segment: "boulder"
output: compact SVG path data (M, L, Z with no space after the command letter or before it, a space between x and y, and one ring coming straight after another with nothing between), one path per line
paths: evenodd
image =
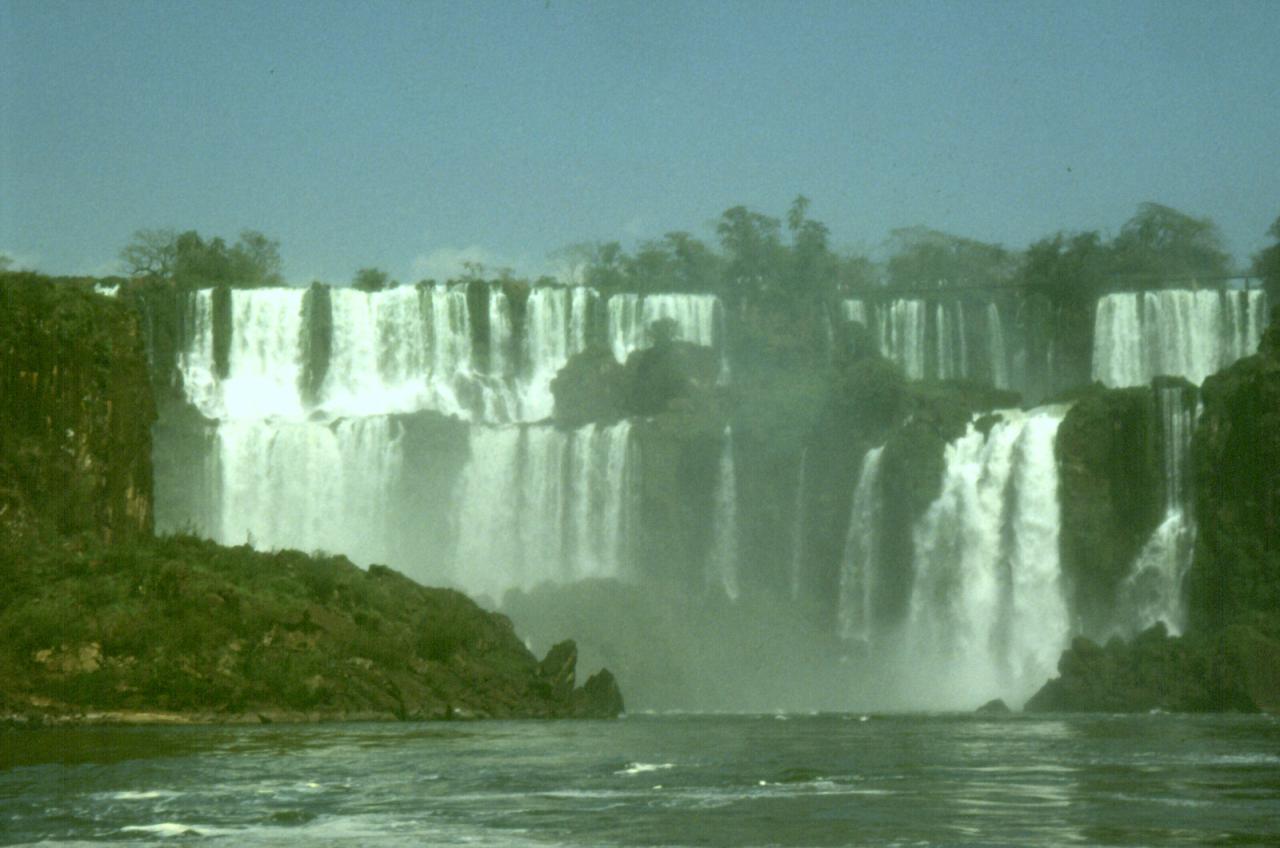
M579 718L615 718L625 711L622 695L615 678L606 668L591 676L583 686L573 694L573 716Z
M593 345L573 355L552 381L551 390L555 400L554 421L562 427L578 427L591 422L610 422L618 420L626 414L629 391L626 368L617 362L609 348L599 345Z

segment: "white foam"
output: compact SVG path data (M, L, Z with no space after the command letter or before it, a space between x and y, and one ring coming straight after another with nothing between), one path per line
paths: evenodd
M671 769L676 765L672 763L645 763L638 762L634 763L629 763L626 767L614 773L621 775L635 775Z

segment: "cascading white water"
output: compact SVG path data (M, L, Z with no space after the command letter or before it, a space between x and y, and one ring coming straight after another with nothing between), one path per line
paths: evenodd
M393 487L403 465L398 428L386 416L339 420L335 423L234 420L222 422L216 436L219 454L221 515L216 540L229 545L249 542L260 549L295 548L343 553L360 562L387 561L389 552L387 519Z
M925 342L927 333L925 303L920 300L896 300L879 308L878 346L885 357L897 363L903 370L908 379L917 380L925 377Z
M206 417L215 418L221 413L220 390L216 373L214 353L212 290L196 291L190 298L188 316L189 322L187 346L178 354L177 364L186 398Z
M880 498L880 470L883 447L875 447L863 457L861 472L853 494L849 527L846 538L840 574L839 629L841 637L870 643L873 637L874 617L875 580L878 563Z
M708 561L707 580L708 585L717 587L731 599L735 599L739 596L737 526L736 475L733 454L733 439L731 427L725 427L721 448L714 506L712 551Z
M664 293L647 295L617 294L610 297L607 305L608 321L608 335L615 358L624 363L631 353L648 346L651 341L648 336L653 322L668 318L675 323L677 339L712 348L723 353L723 328L719 300L715 295L700 294Z
M1008 388L1012 386L1009 375L1010 365L1005 344L1003 327L999 309L995 303L988 303L985 310L987 337L989 350L988 354L991 365L991 384L998 388Z
M841 302L841 314L845 321L857 322L866 325L868 324L868 317L866 305L863 301L854 299L846 299Z
M199 291L195 297L190 343L179 362L188 399L207 417L218 419L249 419L270 416L302 418L303 410L298 384L302 366L301 346L303 289L259 289L231 291L232 324L228 356L228 376L219 380L215 371L212 291Z
M1099 299L1095 312L1093 378L1113 387L1144 385L1158 375L1180 376L1198 384L1207 376L1256 351L1266 320L1266 296L1262 291L1212 290L1166 290L1137 293L1110 294Z
M981 313L971 316L964 303L957 301L935 303L931 311L925 299L896 299L883 304L869 304L857 298L841 302L841 314L845 320L863 322L872 332L881 355L898 364L909 379L966 379L983 374L998 388L1010 387L1009 362L999 308L990 302ZM979 315L986 348L971 350L970 320L979 320ZM933 357L928 355L932 343Z
M589 577L625 577L629 574L630 543L636 520L635 485L629 422L607 426L591 425L568 433L546 425L471 428L471 459L465 471L457 507L459 535L454 581L466 590L498 597L509 588L531 588L543 582L559 583Z
M1194 421L1193 413L1187 401L1187 390L1179 386L1159 386L1156 391L1156 401L1161 427L1165 512L1164 517L1135 559L1132 569L1120 587L1118 604L1121 632L1131 635L1161 621L1173 635L1180 634L1185 626L1185 608L1182 585L1192 561L1196 529L1191 509L1189 461Z
M322 409L328 414L348 416L411 411L434 407L441 399L428 388L433 352L421 298L431 296L413 288L405 287L372 293L351 289L333 289L330 293L332 308L332 349L325 381L320 393ZM455 401L443 404L450 411L456 411Z
M936 374L939 379L956 379L968 376L969 370L966 334L963 306L958 301L948 304L938 303L935 310L935 318L937 329L937 367Z
M986 436L971 425L967 434L947 447L943 492L913 529L915 572L909 612L902 634L904 673L916 676L939 706L968 704L976 693L1021 702L1051 675L1069 634L1067 607L1062 585L1058 549L1059 511L1054 440L1064 411L1048 408L1030 412L1006 411Z
M572 355L586 348L589 317L597 296L594 290L583 287L561 288L534 288L526 304L525 339L527 373L520 381L517 420L532 421L544 419L551 415L554 407L554 398L550 389L551 381Z

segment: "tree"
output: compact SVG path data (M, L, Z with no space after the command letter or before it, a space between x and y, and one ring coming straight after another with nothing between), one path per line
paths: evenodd
M783 253L780 238L780 221L752 211L743 206L735 206L723 212L716 229L722 247L728 256L724 275L731 294L750 294L761 292L769 283L777 280Z
M8 254L0 252L0 273L8 271L13 264L13 260Z
M230 253L233 279L240 285L254 287L282 285L283 280L282 273L282 262L279 252L279 241L270 239L257 230L243 230Z
M1025 253L1018 276L1020 282L1042 291L1054 300L1090 300L1106 287L1112 267L1112 254L1096 230L1070 235L1061 232L1032 244Z
M134 277L147 277L168 279L172 276L177 256L176 252L177 234L173 229L139 229L133 234L132 241L120 250L119 257L127 275Z
M851 293L876 287L880 284L879 272L875 264L867 256L851 254L841 257L837 257L835 261L836 288L839 293Z
M279 286L282 282L279 243L254 230L242 230L237 242L229 247L220 236L206 242L194 229L177 234L172 228L135 231L133 239L119 254L127 273L133 276L167 280L182 288L196 288L223 284L241 287Z
M1124 225L1111 246L1114 273L1164 279L1200 277L1222 277L1229 273L1230 258L1223 248L1222 237L1216 225L1209 218L1195 218L1170 207L1148 202L1140 205L1137 212Z
M1253 259L1253 273L1261 277L1271 302L1275 304L1280 304L1280 218L1278 216L1266 233L1277 241L1255 255Z
M389 275L385 271L372 267L360 268L356 273L352 284L353 288L367 292L376 292L387 288L389 281Z
M674 231L664 234L663 241L672 258L674 276L677 290L689 292L704 292L713 291L717 286L720 277L721 267L720 259L706 244L684 231Z
M1002 284L1011 278L1015 269L1014 257L1001 246L961 237L924 227L894 229L889 236L894 252L887 264L889 285L900 287L917 287L981 285Z
M828 248L829 230L823 223L806 218L810 201L803 195L797 195L788 212L787 220L792 239L788 286L789 291L803 300L821 296L834 287L836 272L836 259Z
M565 270L564 277L569 284L579 283L606 292L618 291L626 288L626 267L628 258L617 241L605 242L584 242L565 247L553 254Z

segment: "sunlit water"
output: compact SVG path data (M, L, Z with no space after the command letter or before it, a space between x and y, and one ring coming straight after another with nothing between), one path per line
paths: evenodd
M1280 721L1266 717L1024 717L839 715L778 717L632 716L616 722L81 729L0 733L0 844L86 844L522 846L1129 845L1275 844L1280 841Z

